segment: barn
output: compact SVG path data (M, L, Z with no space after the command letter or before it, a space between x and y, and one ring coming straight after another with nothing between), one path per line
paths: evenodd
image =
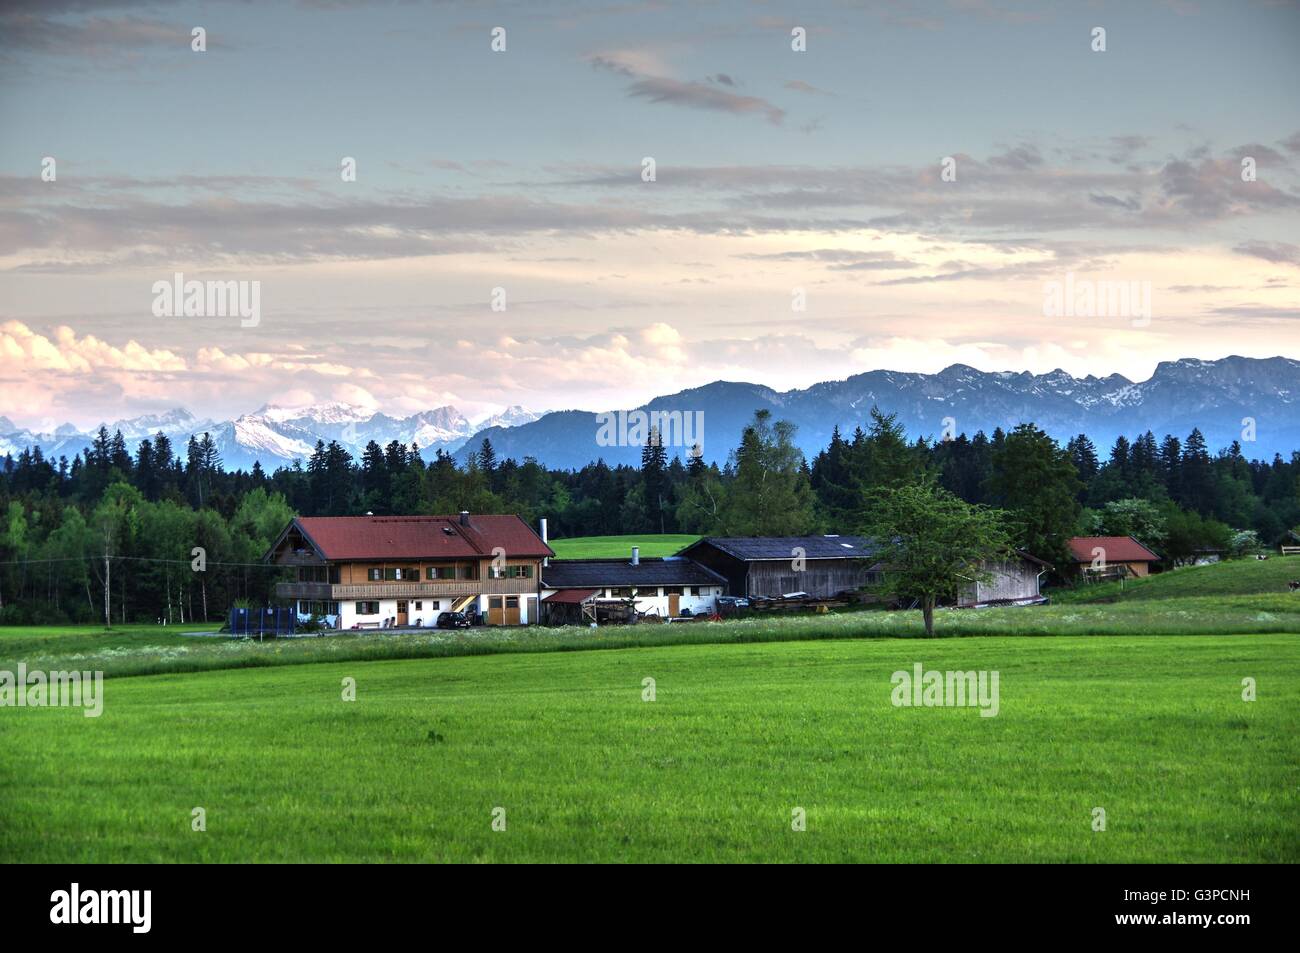
M991 574L991 579L984 581L973 581L958 592L956 606L961 607L976 607L994 605L1028 605L1046 602L1039 589L1042 576L1053 569L1052 565L1024 551L1018 550L1005 559L987 560L982 565L983 570Z
M724 577L731 595L772 598L795 593L827 598L858 589L881 578L875 555L878 547L867 537L840 535L812 535L780 537L706 537L680 551L677 555L693 561Z

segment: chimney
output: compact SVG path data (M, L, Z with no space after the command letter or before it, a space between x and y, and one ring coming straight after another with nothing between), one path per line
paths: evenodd
M469 526L469 512L466 510L461 510L459 516L459 521L461 525L465 526Z
M635 566L639 566L639 547L633 546L631 551L632 555L631 560L631 565Z
M540 518L539 523L539 535L544 544L549 544L548 535L548 522L547 518ZM543 557L543 566L549 566L549 557Z

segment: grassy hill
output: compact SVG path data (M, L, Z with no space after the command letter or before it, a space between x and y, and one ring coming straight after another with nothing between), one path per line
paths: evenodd
M1125 582L1122 591L1119 582L1103 583L1071 589L1055 590L1050 594L1055 602L1100 603L1118 601L1160 600L1188 597L1290 595L1287 582L1300 579L1300 556L1274 556L1266 560L1242 559L1204 566L1188 567ZM1292 594L1300 603L1300 592Z
M611 558L630 557L632 546L639 546L641 557L659 557L672 555L699 539L698 535L684 534L647 534L643 535L595 536L550 540L550 544L560 558L567 559L590 558Z
M298 666L113 680L106 684L104 715L94 720L68 709L7 709L0 713L0 861L774 861L1295 862L1300 860L1300 769L1293 755L1300 726L1300 639L1275 635L1248 637L1097 638L799 642ZM920 661L929 669L999 671L999 715L985 718L972 708L902 708L891 705L891 674ZM1241 701L1242 676L1259 677L1259 701ZM341 681L356 678L356 702L341 701ZM206 810L207 831L191 831L191 810ZM1108 828L1092 832L1092 811L1105 809ZM494 808L505 808L506 831L491 829ZM807 831L790 828L796 807L806 811ZM656 701L641 700L646 677L656 679Z

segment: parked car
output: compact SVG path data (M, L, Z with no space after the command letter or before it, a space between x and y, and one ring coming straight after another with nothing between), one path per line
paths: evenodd
M442 629L465 628L471 627L471 621L464 613L460 612L448 611L440 614L437 620L436 627Z

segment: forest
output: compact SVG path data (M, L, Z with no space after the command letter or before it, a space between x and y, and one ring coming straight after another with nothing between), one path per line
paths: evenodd
M552 537L662 533L729 535L852 533L869 525L875 492L912 483L934 483L966 502L995 508L1006 515L1016 545L1060 566L1072 535L1134 535L1173 567L1210 551L1233 557L1300 538L1300 451L1268 461L1249 459L1238 442L1212 453L1199 431L1159 439L1149 431L1100 450L1082 433L1062 445L1032 423L935 442L909 439L893 417L873 409L851 435L835 431L829 444L809 461L794 443L794 426L758 411L723 466L703 462L696 447L672 453L651 432L638 467L608 465L598 460L576 471L549 470L534 460L499 459L486 439L463 467L440 450L427 461L416 446L368 444L358 460L337 443L318 443L309 460L275 470L226 471L209 435L192 437L181 451L161 432L130 451L123 436L101 428L91 447L72 458L47 459L37 446L4 458L0 475L0 625L103 621L106 587L114 622L171 622L223 619L230 605L265 605L283 572L260 562L270 544L294 515L516 513L533 525L547 516Z

